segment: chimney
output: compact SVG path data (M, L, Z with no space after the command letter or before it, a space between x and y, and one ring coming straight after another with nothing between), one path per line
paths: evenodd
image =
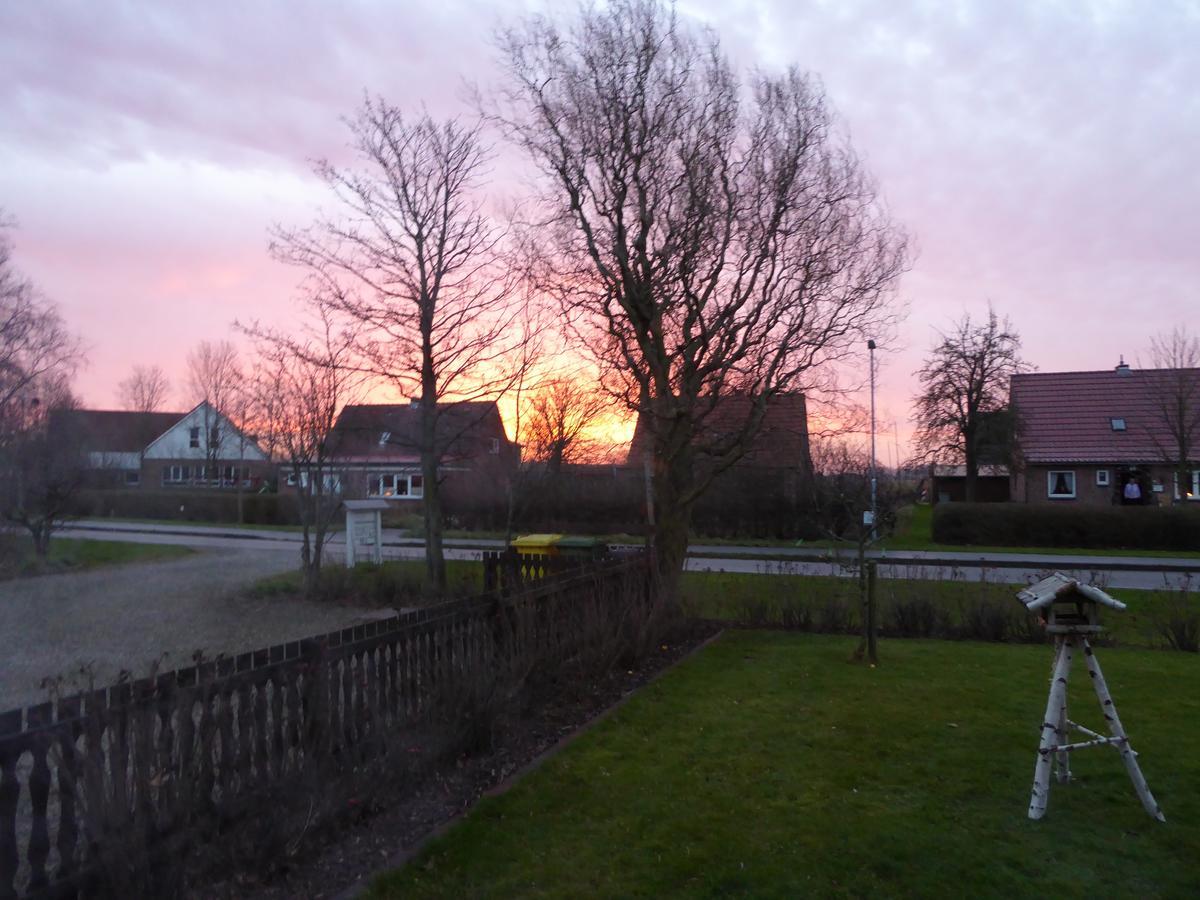
M1123 355L1120 356L1119 364L1115 367L1115 371L1118 376L1127 376L1131 374L1131 368L1124 360Z

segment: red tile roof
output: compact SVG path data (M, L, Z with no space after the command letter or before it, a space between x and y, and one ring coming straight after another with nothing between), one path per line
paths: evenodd
M143 451L155 440L166 432L187 414L182 412L143 412L77 409L58 411L63 424L80 430L84 436L84 446L89 452L104 453L130 453Z
M414 463L419 461L419 408L411 403L398 404L368 404L348 405L342 411L334 428L332 444L334 456L344 462L395 462ZM443 452L448 459L466 459L490 452L490 439L497 438L503 446L508 444L505 428L496 403L491 401L476 401L449 405L439 410L436 433Z
M776 468L802 468L807 470L810 466L806 403L802 393L785 393L772 398L768 406L759 432L740 464ZM701 427L701 434L708 438L719 440L722 436L735 433L743 427L750 413L750 399L742 396L730 396L720 400L705 419ZM627 458L630 465L639 465L649 446L650 435L640 414Z
M1158 407L1158 398L1162 396L1161 381L1168 370L1143 370L1127 369L1124 374L1117 370L1077 372L1018 374L1011 378L1011 399L1021 422L1020 446L1027 463L1058 463L1062 462L1131 464L1155 462L1163 458L1158 443L1169 448L1171 440ZM1124 419L1125 431L1113 431L1112 419ZM1199 370L1180 370L1200 377Z

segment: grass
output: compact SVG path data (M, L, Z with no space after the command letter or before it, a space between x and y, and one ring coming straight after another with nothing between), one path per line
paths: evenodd
M926 641L885 641L879 669L847 664L852 638L734 631L639 693L632 701L502 796L484 799L462 822L434 841L406 867L375 880L369 897L697 897L1018 896L1193 897L1200 894L1200 756L1190 750L1200 739L1197 658L1189 655L1106 649L1099 656L1145 773L1169 821L1157 824L1141 809L1115 752L1104 748L1083 751L1072 761L1077 782L1053 786L1046 820L1029 822L1026 811L1050 660L1049 648ZM1071 700L1085 725L1102 722L1085 678L1075 672Z
M858 580L851 578L786 574L785 564L778 574L711 572L686 572L681 583L686 610L703 617L761 625L782 623L787 608L806 607L818 623L830 604L840 604L854 622L858 620ZM892 626L897 605L929 601L952 629L960 626L970 611L985 605L1007 619L1010 633L1029 634L1029 617L1014 598L1020 586L996 582L929 578L922 567L914 566L909 579L878 579L878 621L885 634ZM1158 648L1164 644L1158 625L1168 616L1178 615L1181 605L1196 614L1200 603L1194 594L1165 590L1113 589L1108 592L1128 605L1127 611L1103 614L1102 621L1108 629L1103 640L1121 645Z
M140 544L112 541L64 538L52 538L45 566L40 566L33 551L32 541L23 536L14 539L13 557L4 568L10 577L82 570L133 563L161 561L180 558L195 552L190 548L172 545Z
M325 564L322 569L316 600L324 602L391 607L417 606L449 597L471 597L483 591L483 566L477 561L446 560L448 589L447 594L438 594L429 589L423 560L386 561L382 565L364 564L349 569L339 564ZM299 569L268 577L257 582L247 590L247 595L255 598L294 597L302 593L302 577Z

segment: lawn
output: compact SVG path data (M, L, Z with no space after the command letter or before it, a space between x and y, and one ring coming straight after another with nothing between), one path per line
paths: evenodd
M780 564L778 574L760 574L717 572L685 572L681 586L686 610L696 615L758 627L782 625L818 631L850 631L858 629L860 603L858 582L854 578L787 574L787 564ZM877 592L879 626L884 634L913 637L954 635L981 639L1042 640L1040 628L1015 598L1020 586L997 582L931 577L925 566L913 565L906 579L879 578ZM1194 593L1160 590L1111 589L1110 593L1127 604L1126 612L1105 612L1101 619L1108 630L1102 640L1122 645L1156 648L1166 645L1161 625L1200 617L1200 598Z
M170 560L189 555L194 551L186 547L170 545L142 544L100 540L57 538L51 540L47 561L44 568L39 568L31 542L23 537L15 539L13 559L3 568L8 577L80 570L131 563Z
M1113 750L1085 750L1074 759L1075 783L1052 787L1048 816L1036 824L1025 817L1051 656L1047 647L929 641L884 641L879 669L847 663L852 638L733 631L659 681L502 796L487 799L404 868L375 881L372 897L943 896L1016 896L1195 897L1200 891L1200 660L1194 655L1105 648L1099 656L1145 774L1169 821L1160 825L1144 813ZM1071 696L1080 721L1095 727L1102 719L1077 672Z

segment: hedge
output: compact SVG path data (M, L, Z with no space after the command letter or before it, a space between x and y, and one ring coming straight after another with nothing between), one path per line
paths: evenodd
M238 522L236 493L231 491L143 490L80 490L73 500L71 512L75 515L92 518L139 518L205 522L229 523ZM242 495L244 523L261 525L299 524L295 498L290 495L246 493Z
M943 503L934 508L931 538L938 543L966 545L1200 551L1200 510L1178 507L1153 508L1116 506L1104 508L1048 505L957 503Z

